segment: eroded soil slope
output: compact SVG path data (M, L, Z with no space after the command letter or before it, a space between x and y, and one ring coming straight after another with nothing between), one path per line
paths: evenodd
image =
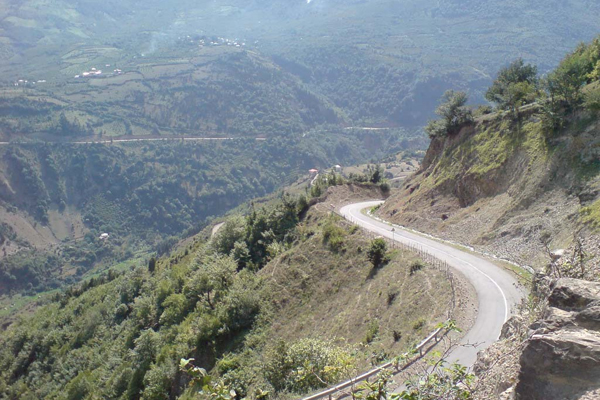
M566 248L573 242L574 231L584 237L584 244L592 251L597 247L592 234L598 222L599 157L598 120L588 115L578 115L573 117L568 127L557 134L546 130L537 111L533 109L520 115L520 120L494 115L484 117L450 137L433 139L420 171L407 180L400 191L391 196L379 212L382 218L422 231L467 244L523 264L542 265L548 262L547 249Z

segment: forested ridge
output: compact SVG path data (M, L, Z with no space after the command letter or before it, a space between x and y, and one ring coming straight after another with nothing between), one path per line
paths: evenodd
M414 256L388 251L385 243L368 243L357 230L335 217L309 210L307 199L284 196L272 206L251 210L248 215L231 217L211 241L207 230L163 257L153 258L124 272L110 271L49 297L36 313L10 326L0 340L0 393L7 399L48 398L65 399L102 398L139 399L199 398L198 391L188 387L191 377L181 362L192 359L192 364L208 369L217 379L211 387L215 394L224 387L229 398L287 398L336 381L353 373L380 347L386 348L395 343L408 344L432 325L411 314L416 322L400 331L381 330L375 318L366 331L362 346L351 346L339 340L305 337L288 342L272 339L273 320L278 319L278 325L296 322L285 318L286 307L302 304L276 288L284 282L273 277L274 271L260 272L272 261L275 269L282 263L292 268L306 268L299 260L309 248L319 253L323 267L317 275L311 272L300 282L293 271L284 272L290 290L296 292L322 283L321 274L329 270L338 279L347 280L350 272L366 288L378 283L377 274L405 271L408 285L420 285L414 265L425 268ZM395 291L390 301L374 295L384 311L403 299ZM346 273L340 274L331 268L346 264ZM381 277L384 286L388 278ZM335 299L336 292L327 295Z
M44 144L13 145L0 149L3 168L0 193L3 208L11 215L23 216L32 227L53 227L48 215L56 215L68 221L71 214L80 215L83 226L82 237L76 238L70 232L62 244L40 252L45 246L25 237L10 224L3 224L3 244L16 246L20 251L6 254L0 263L0 280L3 292L28 289L31 293L59 287L64 282L75 282L86 272L96 265L106 268L117 262L129 259L140 249L164 251L180 237L195 233L203 227L207 218L221 215L250 199L266 195L308 173L308 169L337 163L350 164L401 146L402 139L393 134L343 134L314 132L304 138L282 138L263 141L248 139L220 142L150 142L146 144L84 145ZM98 239L101 233L110 233L110 240L102 241Z

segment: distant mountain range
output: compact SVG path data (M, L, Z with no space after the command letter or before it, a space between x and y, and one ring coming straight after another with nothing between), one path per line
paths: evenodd
M247 49L274 57L282 68L300 77L311 90L328 98L356 121L391 123L404 126L422 126L443 91L451 87L469 90L474 101L482 99L481 93L489 84L498 67L518 55L539 65L541 71L550 70L573 45L596 36L600 22L600 4L591 0L557 1L494 0L488 1L379 0L349 1L329 0L261 1L205 1L177 0L166 3L161 1L50 1L42 3L34 0L8 1L2 0L0 10L0 72L7 86L26 75L61 81L72 78L73 72L91 66L86 56L74 57L72 52L96 46L109 46L115 60L162 56L166 49L173 50L183 37L202 35L244 40Z

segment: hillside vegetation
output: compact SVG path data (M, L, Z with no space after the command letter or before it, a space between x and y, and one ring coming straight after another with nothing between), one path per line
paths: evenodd
M227 392L235 389L236 396L252 398L287 398L341 380L374 363L393 356L423 336L437 323L445 320L451 290L446 279L408 251L386 251L385 263L375 266L366 258L372 244L358 230L338 218L284 197L275 207L251 212L249 216L231 218L210 241L205 232L168 255L121 273L109 272L56 295L34 314L10 326L0 340L0 390L8 399L43 398L72 399L92 398L137 399L199 398L197 392L187 388L190 377L179 369L180 360L193 358L193 364L207 369Z
M221 112L221 124L245 130L251 125L243 119L258 120L245 114L251 98L234 96L225 98L242 101L236 114L220 108L218 92L210 90L219 87L225 90L254 88L272 110L262 111L268 116L278 110L292 113L296 125L298 111L289 104L299 105L315 114L315 107L327 107L313 122L330 121L332 104L354 123L420 127L430 115L437 98L448 88L468 89L480 101L498 66L517 54L537 64L544 73L557 63L562 54L581 40L589 40L595 35L600 18L600 10L593 0L577 0L567 3L517 0L509 2L494 0L483 3L458 1L373 0L363 1L322 0L262 1L201 2L186 0L171 1L167 7L160 1L146 1L143 8L133 1L77 2L24 0L5 5L0 12L0 69L8 87L19 79L46 82L29 86L59 94L66 88L71 92L101 93L99 104L109 89L116 102L123 102L125 111L113 110L108 114L117 121L125 115L136 117L130 108L141 109L148 115L155 106L163 113L152 118L159 126L166 119L187 113L177 109L185 97L191 96L191 104L209 108L180 121L182 126L196 118L207 118L199 126L213 126L215 110ZM215 53L209 44L200 52L197 40L201 37L229 39L245 46L240 49L225 45L227 57L218 59L224 66L205 64ZM127 73L115 78L91 81L105 88L89 88L83 80L75 81L73 77L93 67L111 71L116 67ZM296 95L292 78L303 82L311 93L325 98L307 107L304 88ZM270 74L272 85L257 85L251 70ZM274 104L266 93L292 95L280 98L284 104ZM281 75L263 60L268 57L274 60L286 75ZM210 103L206 104L192 93L209 94ZM191 91L181 90L182 78L193 87ZM161 76L160 93L148 94L157 89L156 79ZM143 123L139 130L152 130L152 123ZM106 124L103 129L109 131L122 129ZM132 103L132 99L145 101L144 106ZM226 85L219 81L226 76Z
M94 266L101 270L135 256L140 252L165 252L181 235L185 236L198 231L209 217L221 215L250 199L266 195L296 179L299 174L306 174L309 168L358 162L391 147L400 146L394 135L361 133L338 135L315 132L303 139L244 140L213 142L148 142L143 144L87 145L37 144L6 146L0 149L0 214L2 218L0 248L0 293L5 294L14 290L34 292L58 287L63 282L75 282ZM103 232L111 235L107 241L98 239Z
M176 50L165 49L161 56L147 57L143 60L119 60L118 65L123 72L114 74L111 68L98 78L80 78L81 71L91 68L87 63L71 66L69 75L77 75L60 84L53 81L33 87L14 87L0 92L0 108L4 111L0 124L5 139L44 135L64 140L80 136L121 136L168 135L246 137L282 136L307 131L319 125L340 123L344 116L329 101L313 93L298 79L283 71L267 59L253 52L228 47L204 48L184 44Z
M573 234L585 238L596 232L598 225L598 186L600 182L600 159L598 155L598 67L600 63L600 39L586 45L582 45L566 57L547 79L527 81L530 71L520 78L510 78L510 72L532 70L518 61L503 71L489 93L497 93L498 112L485 114L450 130L431 131L433 138L420 171L404 183L404 187L387 202L380 212L387 219L451 239L471 244L522 263L533 263L540 267L548 263L548 251L567 247L577 241ZM592 278L595 273L591 270L584 273L586 278ZM586 246L591 250L595 243L591 240Z

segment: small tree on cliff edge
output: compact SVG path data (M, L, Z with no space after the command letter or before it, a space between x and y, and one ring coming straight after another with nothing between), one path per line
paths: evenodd
M457 132L464 125L473 121L472 110L466 105L468 97L465 92L450 90L444 93L441 103L436 110L436 114L442 118L435 120L430 120L425 129L430 138L446 136Z
M534 102L538 94L538 88L537 67L530 64L525 64L524 60L519 58L508 66L500 70L496 79L486 93L485 97L489 101L497 104L500 109L505 110L509 110L518 116L518 110L520 106Z

